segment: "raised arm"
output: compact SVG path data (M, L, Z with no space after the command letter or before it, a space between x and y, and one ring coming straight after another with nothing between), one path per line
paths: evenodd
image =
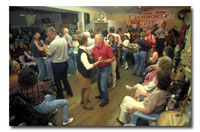
M39 42L36 40L35 39L34 43L38 50L40 51L44 51L44 47L39 46Z

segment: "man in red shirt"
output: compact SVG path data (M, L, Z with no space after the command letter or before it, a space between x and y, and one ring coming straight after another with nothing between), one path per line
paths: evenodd
M97 72L98 76L97 78L98 88L100 95L95 97L95 98L100 99L102 98L103 101L102 102L99 106L102 107L108 104L109 99L108 98L108 86L109 76L111 72L111 62L115 60L115 57L113 53L112 48L108 45L105 44L103 40L105 40L102 38L104 38L102 34L97 34L95 37L95 46L92 53L91 54L92 57L94 57L96 63L100 57L102 59L102 63L99 63Z

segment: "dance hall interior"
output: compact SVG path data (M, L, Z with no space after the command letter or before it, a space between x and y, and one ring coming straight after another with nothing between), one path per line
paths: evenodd
M9 126L23 126L76 127L157 127L161 126L174 127L182 126L187 127L192 127L191 65L191 34L192 22L191 18L192 14L190 6L9 6Z

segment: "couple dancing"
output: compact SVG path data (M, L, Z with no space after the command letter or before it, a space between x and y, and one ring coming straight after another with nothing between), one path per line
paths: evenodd
M88 46L88 39L87 35L83 34L80 34L78 39L79 43L79 47L77 59L77 76L78 76L81 87L81 104L83 104L83 108L88 110L92 110L94 108L93 107L89 105L89 98L91 91L91 85L90 81L91 71L92 68L97 67L97 75L98 73L97 80L98 88L100 95L95 97L95 98L100 99L102 99L102 103L98 106L102 107L109 103L108 94L108 86L109 76L111 71L111 67L110 63L115 60L115 57L110 46L106 45L103 40L104 40L102 35L98 33L95 37L95 46L92 47L93 51L89 57L88 50L90 50L91 50L91 47L88 49L87 44ZM90 58L92 57L95 59L95 63L91 64Z

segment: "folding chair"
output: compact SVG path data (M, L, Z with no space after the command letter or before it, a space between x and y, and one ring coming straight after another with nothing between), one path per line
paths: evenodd
M164 108L163 109L160 113L156 114L145 114L141 112L137 111L132 112L131 115L131 122L128 124L123 125L126 126L136 126L136 124L139 118L141 118L147 120L148 120L149 124L152 124L150 123L155 122L156 126L157 125L157 121L160 114L165 111L168 101L168 99L165 105L164 103ZM139 98L139 102L140 101L144 100L144 96L142 96Z
M53 126L56 126L55 120L53 119L54 113L53 112L46 114L42 114L38 112L34 109L33 109L31 105L29 104L23 99L19 96L16 96L16 97L22 104L23 105L24 105L31 114L35 117L36 117L36 118L40 123L45 125L49 123L53 124Z

